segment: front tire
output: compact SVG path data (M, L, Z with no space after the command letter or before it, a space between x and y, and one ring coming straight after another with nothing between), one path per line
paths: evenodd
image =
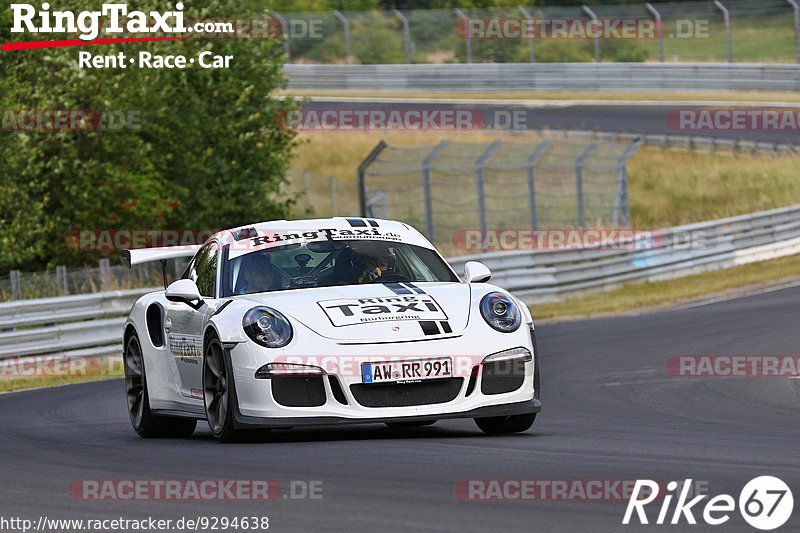
M524 432L528 430L533 424L536 418L536 413L529 413L531 414L514 415L494 417L478 418L474 419L477 426L486 434L493 435Z
M233 418L230 407L230 395L228 389L228 374L222 347L218 339L210 338L206 346L203 364L203 379L204 405L209 428L216 439L223 442L232 440L235 435L235 431L233 427Z
M234 424L233 402L234 402L232 375L222 345L216 337L210 337L207 342L203 362L203 387L206 416L210 430L215 438L220 442L242 442L257 441L264 438L270 431L266 430L247 430L235 429Z
M143 438L188 437L193 433L196 427L196 420L173 417L155 416L150 409L144 360L138 336L134 331L127 340L123 356L124 362L126 393L128 411L132 426L135 432Z

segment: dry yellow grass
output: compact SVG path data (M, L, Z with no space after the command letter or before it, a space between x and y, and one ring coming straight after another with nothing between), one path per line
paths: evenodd
M629 192L633 226L640 229L661 228L800 203L800 162L797 157L744 154L690 152L644 147L629 162ZM794 256L670 281L633 285L560 303L535 307L536 317L581 316L612 313L688 300L742 287L800 276L800 261ZM357 213L356 168L381 138L396 145L432 144L445 138L469 141L488 141L500 138L522 141L524 136L492 131L454 132L306 132L301 135L304 142L295 161L295 168L323 176L337 176L339 214ZM312 204L325 207L329 201L330 190L326 182L311 190ZM327 217L330 213L320 208L315 214ZM294 186L303 187L302 180Z
M32 372L33 364L16 363L21 370L15 375L12 368L5 368L0 375L0 392L5 392L72 383L95 381L111 379L123 377L123 367L120 359L112 359L98 360L89 358L84 365L76 365L80 372ZM50 365L45 368L53 370L56 366Z
M737 292L800 280L800 260L796 255L783 258L749 264L725 270L711 272L670 280L625 286L611 291L590 294L556 303L546 304L530 307L535 318L587 317L611 314L646 308L683 303L730 291Z
M693 152L646 147L639 150L629 162L629 189L632 224L641 229L661 228L800 203L800 159L793 156L768 156L760 154L744 154ZM293 190L302 191L305 185L302 176L303 170L325 179L312 181L310 196L315 215L329 216L330 195L329 176L337 177L338 214L357 214L356 168L381 139L396 145L432 145L444 139L485 142L501 138L519 142L538 139L532 135L515 135L511 133L483 130L458 132L442 131L403 131L303 132L300 137L302 141L293 165Z

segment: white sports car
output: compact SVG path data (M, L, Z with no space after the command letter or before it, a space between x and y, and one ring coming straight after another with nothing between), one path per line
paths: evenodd
M219 232L202 245L128 250L124 255L129 265L193 256L181 278L162 290L145 295L133 305L124 328L125 380L129 413L134 430L143 437L191 435L198 420L206 419L214 436L221 441L235 440L251 430L378 422L393 426L423 426L445 418L473 418L485 433L523 432L531 427L540 408L538 362L532 318L526 306L502 289L487 283L492 273L481 263L467 262L463 281L419 231L401 222L358 218L268 222Z

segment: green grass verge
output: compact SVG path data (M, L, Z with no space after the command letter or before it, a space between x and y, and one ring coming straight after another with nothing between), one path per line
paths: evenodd
M123 366L119 360L114 360L113 362L92 360L81 372L70 373L66 372L28 376L25 371L20 371L21 376L15 377L8 369L0 375L0 392L5 392L72 383L88 382L120 378L124 376Z
M728 293L735 294L787 282L800 281L800 256L789 256L782 258L766 261L669 280L629 285L610 291L589 294L560 302L531 306L534 319L579 318L617 314L626 312L656 308L686 303Z

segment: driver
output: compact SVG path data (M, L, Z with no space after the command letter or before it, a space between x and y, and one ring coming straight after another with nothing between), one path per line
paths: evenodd
M240 269L240 273L241 281L237 283L238 290L236 294L248 294L268 291L274 289L274 271L271 260L268 254L264 253L252 253L242 257Z
M379 249L377 250L372 250L367 254L364 255L364 262L365 268L358 278L358 283L362 284L371 282L387 274L392 267L393 259L390 250L386 249Z

